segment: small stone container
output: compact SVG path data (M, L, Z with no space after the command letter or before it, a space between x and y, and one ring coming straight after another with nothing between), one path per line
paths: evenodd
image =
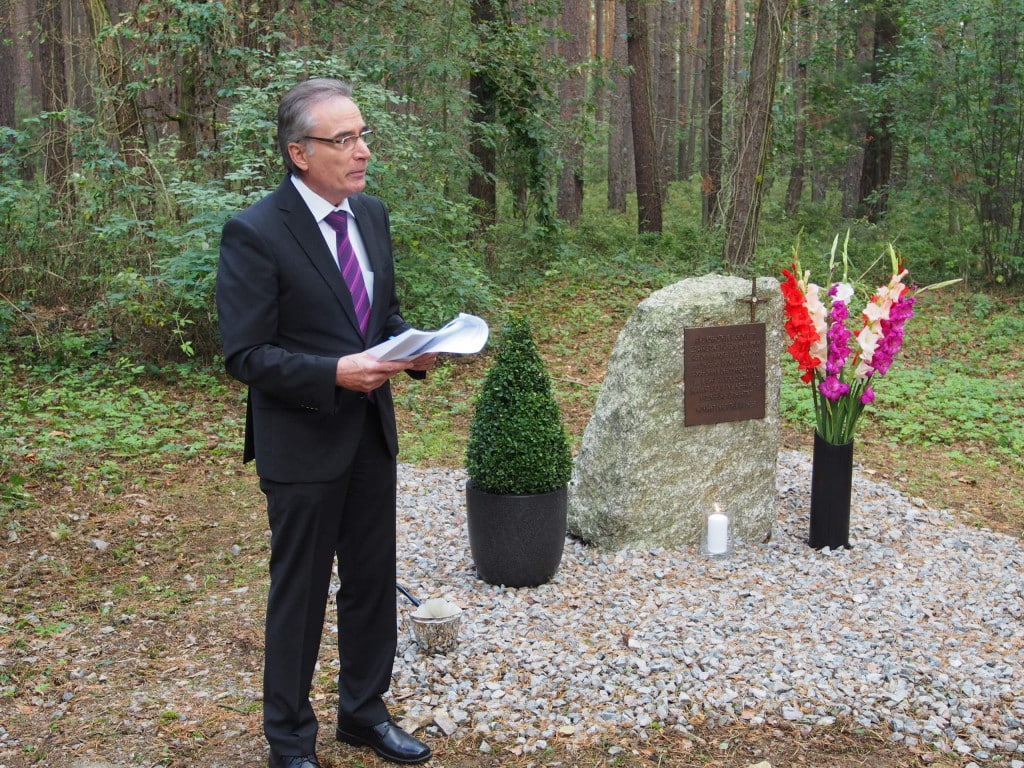
M415 641L425 652L433 654L444 654L454 650L458 644L458 633L461 620L462 610L455 604L443 599L431 599L423 602L409 617Z

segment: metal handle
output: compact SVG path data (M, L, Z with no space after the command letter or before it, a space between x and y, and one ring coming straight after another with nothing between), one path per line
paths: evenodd
M421 602L411 595L409 591L400 584L396 583L397 590L403 594L415 607L419 607Z

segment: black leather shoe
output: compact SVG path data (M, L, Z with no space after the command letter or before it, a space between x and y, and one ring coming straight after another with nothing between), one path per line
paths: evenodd
M406 764L416 764L425 762L431 758L432 752L428 746L399 727L393 721L389 720L373 726L364 727L347 724L339 724L336 731L336 740L355 746L369 746L383 759L392 762Z
M315 754L300 756L287 756L279 755L272 748L270 755L268 764L269 768L322 768Z

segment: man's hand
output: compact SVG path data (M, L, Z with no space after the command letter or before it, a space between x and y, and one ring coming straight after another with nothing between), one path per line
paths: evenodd
M404 362L403 367L404 370L420 371L428 371L432 369L436 363L438 357L437 353L425 353L409 361Z
M364 352L341 357L338 361L336 371L336 384L341 387L360 392L369 392L379 387L396 374L405 370L428 371L436 364L437 354L423 354L409 361L397 361L381 362Z
M337 363L336 374L336 384L341 387L360 392L369 392L379 387L396 374L403 371L409 364L401 361L381 362L365 352L340 357Z

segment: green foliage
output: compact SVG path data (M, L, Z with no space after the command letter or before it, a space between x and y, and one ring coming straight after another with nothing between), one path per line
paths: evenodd
M558 123L555 118L559 111L557 88L565 73L564 63L550 53L554 24L560 9L553 0L528 0L521 3L492 3L492 19L479 22L471 32L472 48L468 55L470 67L481 79L487 102L476 105L480 122L475 127L479 139L497 150L499 173L512 189L515 218L526 221L532 213L539 238L557 235L558 230L555 176L559 170L560 148L564 139L580 134L579 127Z
M909 193L932 202L947 224L937 234L956 238L963 245L962 265L981 271L987 281L1002 282L1024 275L1024 233L1021 229L1021 194L1024 176L1019 149L1024 138L1024 61L1020 56L1020 41L1024 31L1024 0L990 0L941 3L910 1L901 5L902 41L898 58L890 64L892 73L874 103L886 98L893 103L892 117L899 140L910 149ZM967 206L973 220L961 222L952 203ZM935 219L922 218L934 226Z
M367 123L373 126L376 138L368 191L382 196L390 207L400 295L407 318L419 327L435 327L460 311L477 310L494 302L493 291L471 242L474 221L469 206L458 197L438 193L446 187L447 165L425 162L424 158L436 155L453 156L450 139L402 108L402 98L372 83L356 82L356 97ZM265 62L253 71L261 80L260 86L239 86L232 91L233 105L223 132L223 150L218 159L225 169L224 180L175 179L169 186L179 208L189 217L184 227L176 225L159 236L162 255L154 261L158 272L152 277L167 298L161 322L207 357L216 343L215 312L212 301L220 230L225 219L278 184L282 171L275 141L277 101L285 90L303 77L341 74L357 81L359 72L337 57L317 57L302 49Z
M98 125L84 118L75 124L80 135L76 150L82 158L78 215L53 227L40 225L49 217L46 187L23 183L13 171L16 152L1 155L5 173L0 188L0 218L9 223L0 237L11 259L0 272L0 283L18 297L38 290L52 300L92 305L96 321L111 328L111 334L134 359L158 363L196 354L208 361L219 349L213 294L221 226L229 216L276 186L282 173L275 133L277 103L283 91L303 77L341 74L358 80L358 73L337 57L316 57L301 49L272 58L255 54L249 72L256 84L236 83L221 90L232 106L219 126L218 147L202 150L195 161L181 161L181 142L169 138L150 149L147 169L129 168L105 146ZM458 195L438 194L449 185L449 165L424 161L431 156L447 156L458 167L467 164L451 146L452 137L421 123L396 95L376 85L357 83L357 95L365 117L380 138L371 167L371 191L382 196L391 207L400 292L408 319L422 327L436 326L460 310L476 310L494 303L494 292L472 240L475 222L468 204ZM28 121L29 130L9 133L10 143L31 158L42 122ZM184 34L195 24L213 21L189 17L183 28L162 27L159 35Z
M0 493L1 509L32 505L34 487L55 482L74 487L86 486L108 493L120 493L128 482L139 483L143 466L167 467L201 455L208 456L237 449L240 437L239 414L231 411L228 383L224 375L197 367L170 366L151 370L120 357L107 364L97 364L97 343L82 335L64 334L63 353L51 361L38 360L33 366L11 357L0 358L0 401L9 404L0 423ZM168 384L179 383L183 390L177 393Z
M470 429L466 458L467 473L477 486L485 492L522 495L547 492L567 485L572 472L572 457L559 406L552 393L550 378L533 338L529 322L522 316L510 321L504 330L496 356L486 375L476 402Z
M475 388L479 382L460 376L472 360L443 356L425 379L417 380L402 376L392 379L392 389L397 409L405 414L408 424L402 435L400 460L413 464L440 464L448 466L461 464L464 455L466 437L463 425L471 415L472 406L471 397L462 393Z
M436 327L461 311L479 312L495 303L495 292L474 242L476 222L468 200L460 194L439 195L437 191L446 185L448 169L445 165L425 162L425 158L433 156L463 157L461 162L468 162L463 149L453 153L445 136L411 114L391 111L397 99L393 93L371 86L361 86L356 95L368 124L373 125L376 137L368 190L384 199L390 210L399 294L404 316L417 327Z

